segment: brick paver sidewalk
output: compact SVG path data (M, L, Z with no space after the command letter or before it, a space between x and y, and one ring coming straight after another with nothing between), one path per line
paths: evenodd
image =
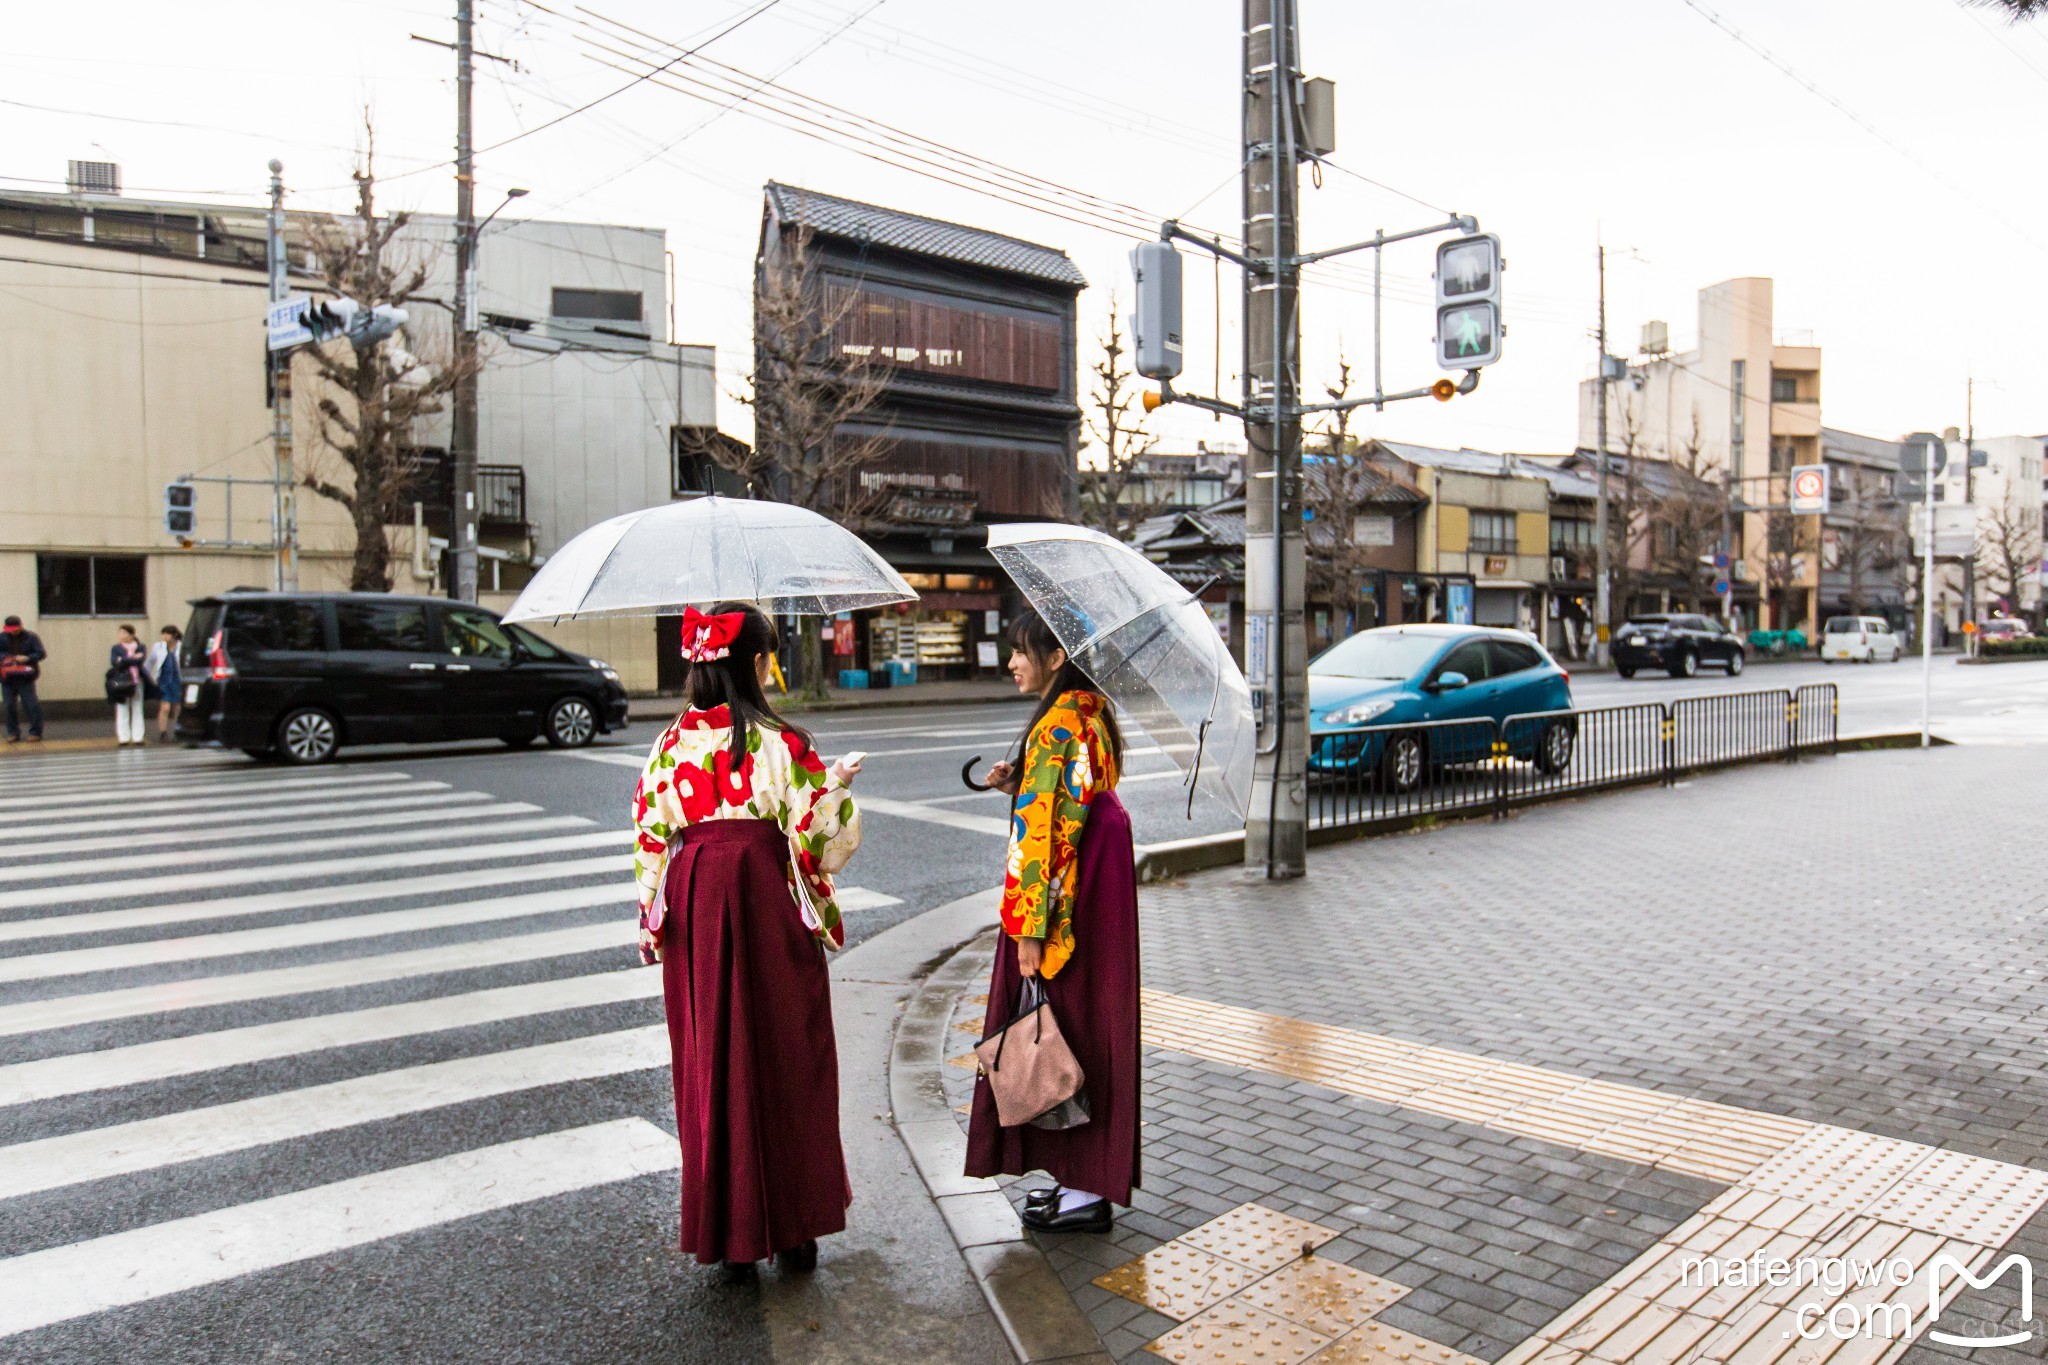
M2021 1318L2018 1276L1978 1289L1957 1278L1942 1256L1983 1274L2009 1252L2048 1256L2048 1051L2040 1047L2048 794L2040 748L1954 748L1861 754L1763 767L1529 811L1513 819L1319 850L1305 883L1272 886L1223 871L1144 891L1146 1106L1144 1192L1113 1236L1044 1238L1053 1262L1117 1359L1510 1362L2005 1360L2048 1358L2048 1335ZM1830 1285L1848 1257L1914 1284ZM1926 1329L1965 1339L2032 1332L2009 1348L1941 1346ZM963 998L958 1016L972 1032L980 1008ZM957 1104L969 1072L946 1067ZM1929 1322L1929 1278L1944 1309Z

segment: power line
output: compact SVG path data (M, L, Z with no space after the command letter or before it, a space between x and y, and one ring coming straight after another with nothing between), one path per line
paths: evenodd
M2025 241L2039 249L2048 250L2048 246L1995 209L1890 138L1867 119L1730 24L1698 0L1681 0L1686 6L1814 96L1821 100L1885 146L1958 196L1968 200Z

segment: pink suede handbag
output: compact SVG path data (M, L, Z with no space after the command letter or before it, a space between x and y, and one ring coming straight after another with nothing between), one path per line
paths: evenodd
M1017 1012L1004 1028L978 1042L974 1049L996 1103L999 1124L1008 1128L1027 1124L1056 1129L1075 1127L1090 1121L1083 1070L1064 1039L1040 979L1032 976L1023 982Z

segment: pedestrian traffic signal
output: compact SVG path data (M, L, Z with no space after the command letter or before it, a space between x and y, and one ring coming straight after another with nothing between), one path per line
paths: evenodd
M1169 380L1182 373L1182 281L1181 258L1170 243L1163 241L1143 242L1129 253L1134 277L1135 302L1132 317L1135 371L1145 378Z
M1503 328L1500 309L1502 262L1498 238L1490 233L1448 240L1438 247L1435 291L1437 310L1436 346L1439 365L1446 369L1468 370L1495 363L1500 357Z
M173 481L164 487L164 523L166 532L174 537L187 538L195 535L197 522L196 505L196 486L183 481Z

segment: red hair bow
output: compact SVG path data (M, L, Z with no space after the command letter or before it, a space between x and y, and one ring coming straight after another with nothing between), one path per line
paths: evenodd
M736 612L708 615L686 606L681 621L681 656L688 662L705 663L729 657L733 643L742 629L745 620L744 613Z

